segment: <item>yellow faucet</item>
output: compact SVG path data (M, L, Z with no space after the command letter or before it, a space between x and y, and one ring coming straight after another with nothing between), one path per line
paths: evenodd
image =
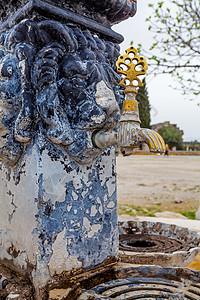
M119 57L117 63L116 61L117 72L123 75L123 78L119 84L125 87L124 94L125 92L125 99L123 105L119 128L117 132L110 131L108 132L101 131L97 132L93 138L95 145L99 148L103 148L107 146L116 145L120 148L121 153L124 155L131 155L134 148L138 147L142 143L146 143L149 147L150 151L159 153L163 153L165 150L165 144L163 138L156 132L152 130L140 128L140 124L141 122L139 116L138 103L135 98L137 93L137 88L142 86L142 82L138 76L143 75L146 73L148 66L145 58L140 56L135 48L131 46L130 48L126 50L126 54Z

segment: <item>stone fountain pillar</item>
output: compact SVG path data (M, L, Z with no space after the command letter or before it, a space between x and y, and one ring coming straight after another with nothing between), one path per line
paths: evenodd
M7 0L3 9L0 10L0 78L0 197L0 262L25 276L29 276L33 282L39 299L39 291L56 275L62 276L90 268L116 259L118 246L115 157L115 148L97 149L92 141L95 131L112 129L117 126L120 116L120 106L123 100L118 85L120 79L115 70L114 64L119 54L119 43L124 39L111 29L111 25L134 15L136 11L136 2L128 0L89 0L68 0L64 1L46 0L19 0L13 4Z

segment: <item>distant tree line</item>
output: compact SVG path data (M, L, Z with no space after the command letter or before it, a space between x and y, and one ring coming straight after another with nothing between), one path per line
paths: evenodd
M143 84L143 86L138 89L138 92L136 96L136 99L138 102L139 111L141 123L141 128L151 128L151 124L150 126L151 121L150 112L151 108L150 106L148 93L146 84L145 77L142 82Z
M146 81L147 80L143 79L143 86L138 89L138 94L137 92L136 98L138 102L139 111L141 123L141 128L151 128L151 118L150 113L151 107L149 101L148 91L147 88ZM174 146L178 150L184 150L183 139L183 131L171 124L167 124L169 125L164 125L160 127L157 131L163 138L166 144L168 144L168 145L171 150ZM189 148L192 148L192 144L191 147Z
M183 150L183 131L181 131L173 125L169 124L168 126L162 126L162 127L158 129L158 133L162 136L166 144L168 144L170 149L171 149L174 147L176 147L177 150Z
M179 84L179 87L182 93L190 97L190 99L195 98L195 96L200 96L200 83L199 79L200 73L200 62L199 58L200 52L200 0L170 0L166 1L153 1L149 5L152 11L150 16L146 20L149 25L149 31L154 33L154 40L149 50L143 48L141 44L138 45L138 49L147 58L150 68L151 74L157 75L163 73L171 74Z

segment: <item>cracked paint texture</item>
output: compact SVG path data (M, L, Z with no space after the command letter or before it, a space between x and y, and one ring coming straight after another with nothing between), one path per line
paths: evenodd
M55 275L74 270L79 271L95 267L110 259L116 259L118 247L118 239L116 187L115 152L114 146L103 149L98 148L93 139L95 131L115 129L120 119L120 111L124 98L123 89L118 86L120 77L116 70L115 62L119 55L119 43L123 38L108 26L133 15L136 10L136 3L127 3L123 0L100 1L101 6L94 4L88 6L87 1L53 1L30 1L26 0L12 1L6 0L4 10L0 11L1 30L0 35L0 161L0 233L0 261L25 276L29 276L32 280L39 300L40 289L46 286L49 280ZM123 18L120 10L123 3Z
M116 191L115 152L114 147L107 148L97 160L92 165L79 165L48 142L40 135L28 148L18 167L11 169L2 164L0 175L0 233L1 238L0 251L0 257L8 266L11 262L23 274L32 275L35 286L44 286L52 276L66 271L83 268L84 269L91 268L100 264L107 258L115 257L117 253L118 243Z

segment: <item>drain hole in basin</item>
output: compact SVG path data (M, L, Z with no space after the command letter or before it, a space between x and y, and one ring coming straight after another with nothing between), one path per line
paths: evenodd
M128 246L133 247L138 247L142 248L153 247L157 244L154 243L149 241L135 240L136 241L131 241L127 243Z

